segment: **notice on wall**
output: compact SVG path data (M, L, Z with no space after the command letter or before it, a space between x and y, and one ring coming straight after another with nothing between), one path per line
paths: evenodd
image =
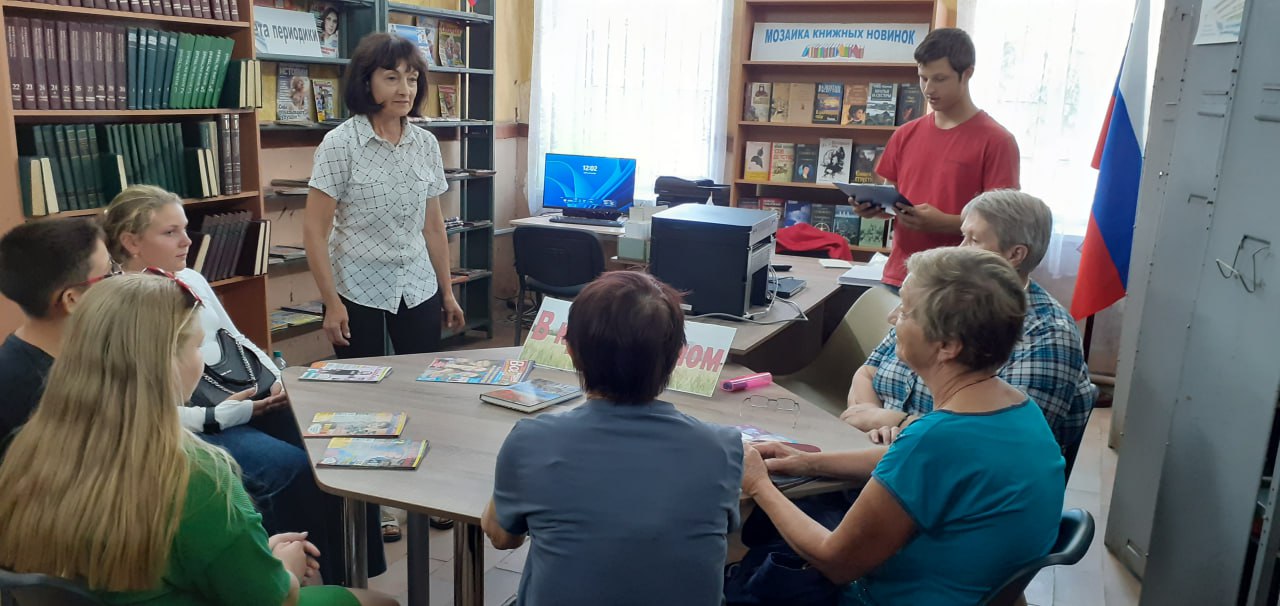
M284 10L267 7L255 6L253 11L255 32L255 49L257 53L277 54L307 57L322 57L323 53L315 16L307 12Z
M755 23L750 61L821 62L835 63L848 62L891 62L914 63L913 53L916 46L921 43L929 31L929 24L829 24L807 23Z
M1197 32L1194 44L1199 45L1234 43L1239 41L1244 11L1245 0L1203 0Z

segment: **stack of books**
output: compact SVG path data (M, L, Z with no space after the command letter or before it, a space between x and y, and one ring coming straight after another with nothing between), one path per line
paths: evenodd
M255 276L265 273L268 266L271 232L271 222L266 220L254 220L250 211L240 211L192 216L188 231L192 243L189 249L187 263L189 267L199 272L210 282L237 276Z

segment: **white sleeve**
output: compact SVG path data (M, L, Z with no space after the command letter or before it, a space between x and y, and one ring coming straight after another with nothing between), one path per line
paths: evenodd
M271 371L278 381L280 377L280 372L271 357L250 340L236 327L210 285L200 273L191 269L184 269L176 275L193 290L201 299L205 308L202 318L206 332L202 350L206 364L217 363L219 351L216 340L216 329L225 329L238 343L256 356L264 367Z
M235 401L229 400L221 403L215 407L214 414L215 418L221 427L225 429L247 423L252 418L253 406L252 401ZM203 433L206 412L204 407L180 406L179 411L180 421L185 428L195 433Z

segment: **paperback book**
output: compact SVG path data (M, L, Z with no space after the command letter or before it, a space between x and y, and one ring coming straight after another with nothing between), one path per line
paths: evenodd
M477 360L449 357L451 358L436 358L416 380L422 382L441 382L507 386L523 381L533 369L533 362L526 360L493 359L487 360Z
M779 223L782 221L785 204L785 200L780 198L759 198L760 210L765 210L774 212L777 216Z
M417 26L423 30L423 36L419 43L419 49L423 54L427 62L428 66L438 66L440 65L436 51L437 42L438 22L436 18L422 17L418 17L417 22Z
M467 67L463 51L463 27L458 23L446 20L439 20L437 29L438 43L438 53L441 67Z
M849 183L852 148L853 144L852 139L827 138L821 138L819 144L819 157L817 183Z
M840 83L817 83L816 88L816 95L813 107L812 123L838 124L841 122L842 106L842 101L844 93L844 86Z
M810 224L821 231L830 232L834 231L834 205L815 203L810 205L811 209Z
M772 168L768 178L769 181L778 182L791 182L794 169L795 151L795 144L789 143L776 142L772 144L772 154L771 158Z
M925 109L925 99L919 85L914 83L904 83L899 85L896 118L896 124L900 126L924 115Z
M743 120L757 122L769 122L770 106L773 84L765 82L748 83L746 98L744 103Z
M845 88L841 123L847 125L861 125L866 124L866 116L868 97L868 85L864 83L846 83Z
M875 171L878 157L877 149L883 149L882 147L874 145L860 145L855 148L854 173L853 183L863 183L868 184L875 183L877 179Z
M300 376L300 380L313 381L375 383L379 382L393 371L391 367L367 365L360 365L331 362L315 362Z
M330 440L322 457L316 465L327 467L348 467L416 470L428 450L428 441L421 440L351 438L341 437Z
M897 107L897 92L898 88L895 83L870 83L867 107L867 125L894 126Z
M860 238L860 218L854 211L852 205L836 205L834 209L834 232L844 237L850 245L858 245Z
M769 142L760 142L748 141L745 146L743 179L750 181L768 181L772 164L771 150L772 146Z
M338 119L340 114L337 108L337 99L336 92L337 80L328 78L314 78L312 82L312 86L317 122L323 122Z
M315 414L303 437L350 437L354 436L373 437L396 437L400 436L407 422L407 414L403 412L358 413L354 412L323 412Z
M552 405L568 401L578 397L582 392L578 386L559 383L543 379L533 379L512 385L506 388L480 394L481 401L525 412L534 412Z
M456 86L450 85L438 85L439 108L441 118L455 120L459 118L458 107L457 90Z
M792 182L805 183L812 183L816 182L818 157L819 150L817 145L813 144L796 144L794 156L794 172L792 178Z
M428 48L428 35L424 27L400 23L390 23L388 32L413 42L418 47L420 55L431 66L437 65L433 62L434 48Z
M790 88L790 100L786 122L790 123L805 124L812 123L814 115L814 105L817 86L813 83L791 83Z
M311 92L308 65L281 63L278 68L277 91L277 121L311 123Z
M768 117L768 122L779 123L785 123L789 121L790 111L790 83L774 83L772 86L772 93L770 101Z
M786 201L782 227L791 227L800 224L809 224L811 220L811 205L806 202L791 200Z

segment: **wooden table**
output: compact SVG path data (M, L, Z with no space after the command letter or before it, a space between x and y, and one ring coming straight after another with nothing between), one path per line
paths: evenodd
M510 225L517 226L535 226L574 230L590 232L606 238L616 238L624 234L624 229L620 227L611 227L566 223L557 223L549 221L552 215L537 216L509 220Z
M455 604L470 606L483 605L483 536L478 522L492 495L496 454L511 429L526 414L481 402L477 395L496 387L419 382L415 380L433 358L452 356L480 359L515 358L519 348L499 348L348 360L343 362L392 366L395 372L377 384L298 382L302 368L288 368L283 373L297 419L304 428L316 412L337 411L362 412L407 411L409 419L403 437L430 440L430 450L417 471L315 468L317 481L325 491L344 497L349 583L357 588L367 586L363 501L404 508L410 512L408 529L409 606L427 605L428 553L428 514L455 520L454 551ZM820 408L801 402L798 415L750 409L744 411L741 403L746 394L719 391L709 398L667 391L660 397L703 421L728 425L751 424L830 451L868 446L867 438ZM532 376L576 385L576 376L569 372L538 368ZM322 457L327 440L310 438L306 443L313 463ZM750 392L774 398L795 396L779 386L773 385ZM729 363L720 376L729 377L750 373L749 369ZM570 403L551 407L538 414L553 414L582 404L581 398Z

